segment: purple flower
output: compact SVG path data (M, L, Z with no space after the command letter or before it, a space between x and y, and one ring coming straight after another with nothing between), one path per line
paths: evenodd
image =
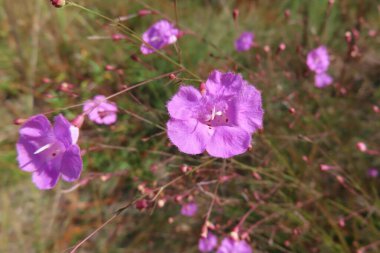
M21 127L19 131L20 136L16 147L18 155L17 158L20 168L25 171L32 172L32 179L35 185L41 190L52 189L56 184L60 176L66 181L71 182L79 178L82 170L82 161L79 147L76 143L79 136L79 129L68 122L65 117L60 114L54 118L54 126L52 126L46 116L42 115L36 115L27 120Z
M234 239L227 237L229 238L224 238L222 242L217 251L217 253L252 253L252 250L250 245L245 241L244 240L236 241Z
M151 48L144 44L142 44L140 49L143 54L150 54L162 48L167 45L175 43L177 40L180 32L173 24L166 20L160 20L151 26L142 36L142 40L154 48Z
M181 213L183 215L189 217L191 217L195 215L198 209L198 205L194 202L189 202L191 203L187 203L183 205L182 204Z
M328 52L326 47L325 46L321 46L315 49L314 49L308 53L307 58L307 64L310 70L314 71L316 74L326 72L329 66L330 62Z
M89 119L94 122L98 124L101 124L110 125L116 122L117 118L117 112L118 110L116 104L112 102L107 101L105 96L101 95L97 95L91 100L86 101L84 104L83 111L88 114Z
M191 86L181 86L178 92L168 103L167 107L170 115L170 119L167 124L167 128L168 136L172 143L177 146L180 151L189 154L200 154L206 150L211 156L223 158L228 158L246 152L250 145L252 133L263 127L263 112L260 92L253 86L243 79L240 74L228 73L223 74L219 71L215 70L209 76L205 84L206 88L202 94L196 89Z
M375 168L372 168L368 169L367 173L369 177L376 178L379 176L379 170Z
M254 34L250 32L243 32L235 42L235 46L236 50L240 52L247 51L251 48L253 44Z
M321 73L316 73L315 78L315 86L318 88L323 88L332 84L333 80L333 78L325 72Z
M201 237L199 241L198 246L199 250L204 253L210 252L216 247L218 243L218 239L217 236L209 232L208 232L206 238Z

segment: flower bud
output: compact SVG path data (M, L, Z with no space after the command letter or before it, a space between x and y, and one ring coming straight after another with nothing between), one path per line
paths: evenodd
M138 200L135 205L135 206L138 210L142 210L147 208L149 205L148 201L144 199L140 200Z
M237 19L239 15L239 10L238 9L234 9L233 12L233 19L236 20L237 20Z
M72 120L71 124L72 122L72 126L73 125L78 128L81 128L83 124L85 118L85 114L81 114L79 115L75 118L73 119L75 120Z
M19 118L16 119L12 122L16 125L21 125L25 123L27 119Z
M62 7L66 5L66 0L50 0L53 6L57 8L58 8Z
M114 34L111 36L113 41L119 41L123 39L126 39L126 36L122 34Z
M358 142L356 145L356 147L359 151L364 152L368 151L367 150L367 147L365 143L363 142Z
M143 9L141 10L139 10L138 13L139 16L144 16L154 14L156 14L156 12L151 10Z
M203 96L206 92L206 85L203 81L200 85L199 90L200 88L200 92Z

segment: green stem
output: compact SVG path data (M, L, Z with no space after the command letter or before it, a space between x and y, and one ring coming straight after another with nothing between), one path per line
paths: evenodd
M154 48L149 44L142 40L139 36L135 34L133 30L132 30L128 27L104 15L100 13L87 8L83 6L70 1L69 1L67 6L71 6L76 7L92 14L102 18L114 24L118 27L124 29L127 33L128 31L129 35L137 41L144 44L145 45L150 48L155 50L156 53L163 58L174 65L182 69L195 78L201 81L200 77L185 67L181 64L172 59L164 53L161 51Z

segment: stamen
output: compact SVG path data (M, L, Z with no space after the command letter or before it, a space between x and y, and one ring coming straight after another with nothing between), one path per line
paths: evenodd
M212 110L211 119L212 120L214 120L216 111L215 105Z
M49 148L54 144L51 143L49 143L45 145L34 152L34 154L38 154L44 151Z

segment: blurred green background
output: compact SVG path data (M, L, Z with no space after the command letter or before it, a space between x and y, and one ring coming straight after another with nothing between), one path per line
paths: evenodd
M221 238L230 232L252 205L258 206L244 223L243 230L254 227L249 236L254 252L374 252L380 252L380 223L379 178L368 178L367 169L380 166L379 156L360 153L355 146L358 141L364 141L370 149L380 150L380 114L373 111L374 104L380 106L380 2L373 0L338 0L329 5L328 0L238 0L234 1L212 0L143 1L137 0L91 0L75 2L113 19L136 13L142 9L154 8L159 14L132 18L122 23L140 35L154 22L162 18L170 19L187 33L176 45L165 48L165 54L205 80L212 69L237 71L262 91L265 113L264 132L255 135L252 150L241 156L224 161L219 159L213 161L206 155L192 157L182 154L170 145L164 130L167 119L166 103L182 83L198 86L199 82L183 71L173 80L165 77L114 98L120 109L118 122L110 127L98 126L87 120L81 132L80 146L84 152L84 171L81 178L96 177L71 192L65 193L72 185L62 182L52 191L38 191L31 182L30 174L18 170L15 149L18 128L12 120L50 111L60 112L70 119L81 113L81 107L62 109L68 106L77 105L97 94L110 95L129 85L179 69L158 55L142 56L138 46L124 30L98 16L71 6L59 9L53 8L48 0L22 1L0 0L0 114L2 118L0 132L0 252L66 252L110 217L115 210L141 194L142 185L151 188L158 187L181 175L181 165L201 166L200 170L165 188L159 199L167 201L164 207L141 211L131 207L82 246L77 252L196 252L200 232L215 189L215 183L201 187L199 183L226 177L230 179L220 184L216 193L218 197L209 220L220 227L216 233ZM305 62L307 52L323 43L329 48L332 61L329 72L335 79L333 86L320 90L313 86L313 76L307 69ZM234 39L243 31L255 32L255 47L246 54L234 51ZM179 214L178 195L186 200L194 198L199 205L199 212L194 218L186 218ZM113 41L112 34L125 33L127 40ZM69 92L61 90L64 82L72 83L75 87ZM320 164L329 164L335 169L321 173ZM119 173L107 180L98 173ZM232 13L235 8L239 10L238 22L233 21ZM105 71L106 64L115 66L120 71ZM280 43L285 43L286 50L279 50ZM351 42L347 44L345 36L352 36Z

